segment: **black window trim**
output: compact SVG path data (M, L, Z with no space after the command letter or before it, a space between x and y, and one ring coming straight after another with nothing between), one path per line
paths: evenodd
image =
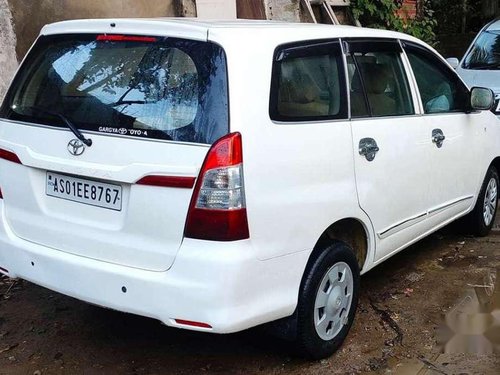
M349 107L347 79L344 52L342 47L340 38L328 38L326 39L321 39L305 40L278 45L275 49L273 59L270 93L269 100L269 114L271 121L279 123L301 123L343 121L349 121ZM311 52L320 52L322 51L327 52L332 55L338 53L339 61L340 95L341 100L339 113L338 115L318 116L283 116L278 111L278 96L280 64L286 57L302 57L311 56Z
M374 38L366 37L361 37L357 38L343 38L342 40L344 43L345 49L345 53L348 54L359 52L397 52L402 53L403 49L401 45L399 40L394 38L386 38L372 37Z

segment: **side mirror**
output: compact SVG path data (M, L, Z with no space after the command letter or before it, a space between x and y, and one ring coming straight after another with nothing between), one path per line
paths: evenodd
M491 110L494 104L495 100L495 95L491 89L478 87L474 87L471 91L471 106L473 110Z
M453 69L457 69L459 67L460 61L459 62L458 58L449 58L446 60Z

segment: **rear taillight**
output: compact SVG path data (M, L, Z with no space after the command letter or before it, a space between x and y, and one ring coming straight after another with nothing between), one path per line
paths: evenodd
M185 188L192 189L194 185L195 181L195 177L170 176L149 175L151 176L145 176L135 183L141 185L155 186L162 187Z
M2 149L0 149L0 159L3 159L14 163L21 164L22 164L20 160L16 154L12 152ZM3 195L1 189L0 190L0 199L3 199Z
M175 319L175 322L180 325L184 325L189 326L200 328L206 328L210 329L213 327L209 325L210 324L200 322L188 321L187 320Z
M22 164L20 160L16 154L12 152L2 149L0 149L0 159L2 159L19 164Z
M187 218L185 230L185 236L190 238L219 241L235 241L249 238L249 233L246 209L243 172L242 141L240 133L232 133L215 142L207 154L196 183Z

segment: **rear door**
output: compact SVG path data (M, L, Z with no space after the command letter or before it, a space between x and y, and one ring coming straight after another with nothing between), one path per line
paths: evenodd
M351 40L347 43L349 72L353 139L355 152L355 163L356 179L360 206L369 215L376 233L377 248L375 260L379 260L409 243L427 230L426 216L427 209L431 201L428 178L432 167L429 156L433 146L429 136L430 126L419 116L415 115L414 101L416 93L410 86L400 44L397 40Z
M185 221L195 179L210 144L228 132L228 110L225 54L222 48L211 43L181 39L131 35L72 34L41 36L19 71L0 111L0 146L4 160L0 160L0 186L4 199L4 217L14 234L26 240L62 251L108 262L150 270L165 270L170 267L182 241ZM93 145L84 145L68 127L68 122L76 126Z

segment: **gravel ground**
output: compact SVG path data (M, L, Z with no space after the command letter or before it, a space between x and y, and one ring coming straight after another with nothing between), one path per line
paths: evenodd
M309 362L291 356L287 344L266 334L263 330L258 328L231 335L210 335L168 328L154 320L108 310L93 306L23 281L0 280L0 374L295 374L366 374L500 374L500 358L484 349L482 354L442 353L438 344L438 328L444 326L444 317L457 311L456 306L465 296L478 290L489 299L493 288L485 289L485 282L500 266L500 231L496 230L487 238L463 237L450 228L446 228L404 251L362 277L362 291L358 313L351 333L340 351L328 360ZM495 341L495 331L500 336L498 326L489 337L491 343Z

